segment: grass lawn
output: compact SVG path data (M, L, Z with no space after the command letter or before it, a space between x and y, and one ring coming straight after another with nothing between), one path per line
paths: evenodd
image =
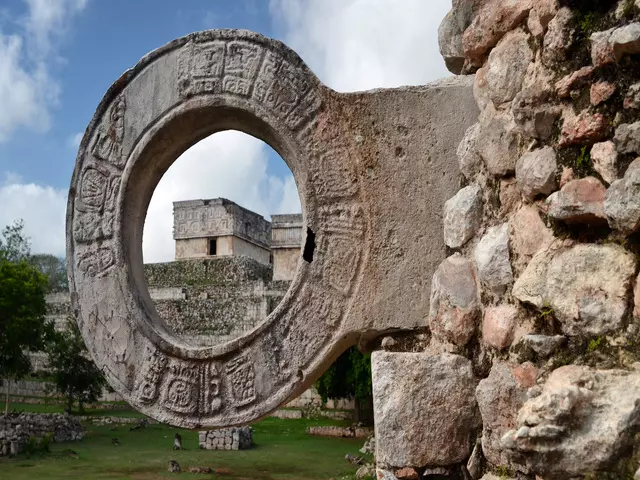
M207 451L198 449L198 432L161 425L152 425L137 431L130 431L128 426L87 426L87 436L81 442L56 443L51 445L51 453L44 456L37 455L30 458L23 454L15 458L0 458L0 478L13 480L94 479L130 479L145 480L171 478L246 480L306 480L353 479L357 468L343 459L346 453L357 454L364 440L313 437L306 434L306 426L345 424L349 423L326 420L284 420L269 418L254 424L254 448L243 451ZM219 471L209 475L181 473L173 474L167 471L169 460L177 460L183 470L190 466L205 466ZM184 451L172 451L174 432L179 432L183 438ZM32 411L38 407L52 407L41 405L25 405L25 410ZM114 438L118 438L119 446L111 444Z

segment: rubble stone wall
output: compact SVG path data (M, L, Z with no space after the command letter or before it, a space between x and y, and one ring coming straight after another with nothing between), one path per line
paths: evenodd
M248 426L240 427L225 428L216 430L202 431L199 432L199 445L201 449L212 450L242 450L251 448L253 444L252 431L252 427Z
M30 437L40 440L46 435L51 435L51 440L55 442L75 441L83 438L85 431L77 418L68 415L56 414L43 414L23 413L16 416L0 416L0 456L15 455L23 451Z
M640 478L640 365L640 282L637 278L640 240L640 2L586 0L453 0L453 8L439 27L440 49L452 73L475 74L474 96L481 111L478 122L468 130L458 149L461 190L444 205L444 239L451 252L433 276L427 334L420 336L423 346L417 353L373 352L378 478L392 479L407 467L423 478L432 478L623 479Z

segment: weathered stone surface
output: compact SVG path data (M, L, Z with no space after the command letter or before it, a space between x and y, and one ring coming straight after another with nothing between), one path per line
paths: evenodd
M584 86L591 78L595 69L593 66L585 66L567 75L556 83L556 93L561 98L565 98L570 96L571 92Z
M590 101L592 105L596 106L600 104L609 100L616 90L616 86L609 82L603 81L593 83L590 89Z
M574 180L575 180L576 176L575 173L571 167L568 167L564 166L561 174L560 183L560 187L562 188L568 183Z
M515 210L520 203L521 195L516 179L512 177L513 178L506 178L500 179L499 197L501 208L501 212L504 216Z
M517 324L518 314L518 309L511 305L502 305L495 307L487 307L484 313L482 328L482 342L486 345L501 350L510 346L514 339L514 332Z
M491 52L485 66L486 70L486 78L489 95L495 106L511 101L521 89L529 64L533 59L533 53L529 45L530 36L520 29L507 33Z
M560 146L568 146L577 144L590 143L596 142L602 140L607 134L609 126L605 116L599 113L592 114L587 111L583 111L578 116L571 112L565 117L560 140Z
M550 336L533 334L531 335L526 335L520 340L523 346L530 349L537 354L539 358L547 358L556 353L566 342L567 338L561 335Z
M520 155L522 140L517 130L517 128L511 116L505 113L493 112L481 120L481 127L477 141L478 151L490 173L496 176L504 176L514 172L516 162Z
M547 65L552 65L566 58L566 52L573 43L575 35L575 30L572 26L573 17L573 13L571 9L567 7L563 7L557 13L553 19L549 22L548 29L543 41L542 58L543 62Z
M604 204L604 210L609 222L610 226L625 233L631 233L640 229L640 159L636 159L628 168L623 178L619 180L614 181L606 192Z
M590 38L591 42L591 54L592 62L594 67L599 67L616 61L610 41L611 36L615 29L610 29L605 31L593 33Z
M395 474L398 479L399 480L419 480L419 475L417 471L413 468L409 467L405 467L396 471Z
M617 245L580 244L573 247L553 250L543 250L536 254L525 271L516 281L513 288L513 296L523 302L530 303L540 308L551 308L556 318L560 321L563 332L569 335L601 335L612 332L621 327L627 306L628 294L635 271L635 260L633 255Z
M488 51L497 44L504 35L527 18L531 5L531 0L489 0L484 3L463 35L463 46L466 57L476 66L481 66Z
M551 21L556 15L559 9L559 4L558 0L533 0L532 5L533 9L536 13L539 21L542 27L546 29Z
M600 174L604 181L610 184L618 178L617 165L618 156L615 145L611 140L606 142L593 144L590 154L594 170Z
M341 94L326 88L293 52L281 43L244 30L216 30L191 34L148 54L109 89L87 129L80 146L69 194L67 218L67 252L70 292L88 350L113 387L131 406L162 422L189 428L206 429L246 424L273 411L308 387L338 351L347 347L362 335L373 337L391 329L411 329L425 324L430 277L447 254L442 235L442 204L458 190L457 147L466 130L477 121L478 110L472 97L471 78L448 79L424 87ZM242 130L278 147L295 176L304 209L305 229L309 243L287 297L264 322L236 340L223 345L201 346L179 339L153 307L144 276L140 236L149 198L162 176L183 150L209 134L228 129ZM389 115L390 111L402 112L402 116ZM414 226L428 225L427 232Z
M495 362L488 377L480 381L476 389L476 396L482 417L483 430L482 435L482 448L485 456L493 465L510 465L510 458L500 442L503 435L515 427L518 412L527 399L527 390L534 385L537 374L536 368L531 364L516 365L502 362Z
M618 151L618 152L627 154L630 153L640 153L640 122L636 122L631 124L623 124L617 127L614 138L614 142Z
M473 480L477 480L481 477L483 469L484 457L482 451L482 446L480 441L476 441L476 443L474 447L471 455L467 463L466 467L469 474Z
M553 232L544 223L541 218L537 207L532 205L523 205L510 221L511 225L510 231L511 239L510 245L512 251L516 257L516 265L523 268L540 249L548 246L553 240Z
M393 472L383 468L376 467L376 479L379 480L398 480L396 476L395 476Z
M470 340L476 329L476 321L479 313L478 296L478 287L476 279L476 273L471 262L461 255L457 253L441 263L433 277L431 293L429 324L434 336L457 345L464 345Z
M477 139L480 128L480 124L476 123L467 130L464 137L458 146L457 153L460 170L468 180L472 181L482 168L482 159L477 151Z
M617 62L620 61L624 55L631 54L636 54L640 53L640 23L631 23L631 24L620 27L613 31L609 40L613 54Z
M444 206L444 240L446 245L452 248L459 248L472 238L479 227L482 217L482 193L480 187L476 185L471 185L462 189L453 197L446 202Z
M444 59L448 70L452 73L457 75L461 74L465 63L464 51L462 45L462 38L463 30L459 24L458 11L453 8L445 17L441 23L438 30L438 37L440 53Z
M630 86L625 97L623 104L624 108L629 109L640 109L640 81Z
M574 180L569 182L559 191L549 196L547 200L548 210L548 215L557 220L561 220L567 223L606 224L606 218L604 210L604 204L606 189L602 183L596 177L585 177L585 178Z
M486 68L480 68L475 75L473 92L477 105L481 112L484 112L488 105L493 105L489 95L488 86L486 79Z
M552 85L554 76L553 72L544 66L542 62L538 60L530 63L523 83L522 91L515 96L512 103L512 112L514 120L524 135L534 138L547 139L552 133L554 124L561 112L560 107L554 105L551 100L554 92Z
M588 367L571 365L559 368L553 371L546 382L540 395L527 401L518 413L517 423L502 439L502 445L516 455L526 455L526 465L532 472L545 478L568 478L619 466L620 455L633 441L634 435L640 425L640 375L637 371L609 370L596 370Z
M474 394L476 383L470 361L460 356L448 354L433 356L423 353L392 353L375 351L372 355L372 368L376 447L376 459L379 467L412 467L452 465L466 460L470 454L480 422ZM446 415L441 414L446 405Z
M544 147L544 148L525 153L518 161L516 165L516 177L520 190L525 198L531 201L539 194L551 194L557 187L556 175L557 165L557 159L555 151L552 147Z
M633 293L634 306L633 311L633 315L634 319L640 319L640 273L635 282Z
M474 251L474 257L478 270L480 281L492 291L496 293L502 293L513 280L513 276L509 256L509 226L507 222L499 226L491 227L478 243Z

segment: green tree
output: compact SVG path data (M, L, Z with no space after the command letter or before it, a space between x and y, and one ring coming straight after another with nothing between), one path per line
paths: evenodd
M48 278L49 282L49 291L52 292L68 291L68 284L65 260L62 258L49 254L37 254L29 256L29 262Z
M69 317L65 330L57 332L53 335L53 340L47 344L47 355L50 372L57 391L65 396L67 401L67 410L71 411L76 400L80 412L84 412L84 404L97 401L106 383L102 373L90 358L86 347L75 319Z
M356 421L364 422L369 424L373 422L373 404L370 354L363 354L355 347L351 347L340 356L318 380L316 387L324 402L329 398L354 398L356 408Z
M30 360L26 351L39 351L43 349L46 335L51 332L51 327L45 323L46 306L45 295L47 288L47 278L27 261L30 249L29 242L23 232L23 223L19 221L3 229L0 239L0 378L8 380L17 380L31 371ZM7 388L5 416L8 410L9 389Z

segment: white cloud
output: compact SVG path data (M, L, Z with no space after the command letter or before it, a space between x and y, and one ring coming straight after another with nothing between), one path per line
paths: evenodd
M68 138L68 144L71 149L76 150L79 148L81 142L84 135L84 132L79 132L72 135Z
M4 182L0 184L0 228L10 224L19 219L24 219L25 233L31 238L32 253L49 253L59 256L65 256L65 233L66 191L31 183L24 183L18 175L11 173L6 173Z
M174 260L175 251L173 236L173 201L216 198L221 197L229 199L269 219L272 213L288 213L301 211L296 187L292 175L284 179L267 174L268 157L265 144L254 138L236 131L218 133L203 140L192 147L181 156L164 175L154 193L147 214L143 237L143 254L145 263L168 261Z
M87 0L27 0L27 14L21 23L23 29L10 35L0 31L0 142L8 141L14 131L19 128L26 127L38 132L46 131L51 123L49 109L57 104L60 91L59 83L50 75L51 62L58 60L53 54L58 40L62 38L71 17L86 7Z
M57 96L57 86L53 85L53 90L49 90L50 84L46 70L42 64L33 70L28 70L23 61L24 51L22 38L16 35L4 35L0 34L0 106L0 142L8 140L13 131L20 127L28 127L36 131L44 131L50 126L50 120L48 106Z
M449 75L438 49L437 32L438 26L451 7L451 0L271 0L270 7L277 24L283 29L285 43L295 50L327 85L339 91L350 91L424 83Z

